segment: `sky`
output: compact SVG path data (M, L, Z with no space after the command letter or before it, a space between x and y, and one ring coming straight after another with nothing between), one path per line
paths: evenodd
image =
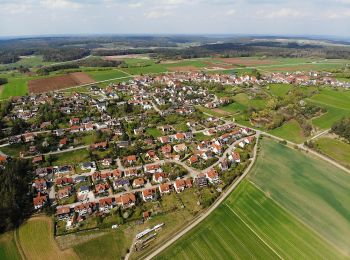
M324 35L350 37L350 0L197 0L0 0L0 36L12 36L70 34L249 34L272 35Z

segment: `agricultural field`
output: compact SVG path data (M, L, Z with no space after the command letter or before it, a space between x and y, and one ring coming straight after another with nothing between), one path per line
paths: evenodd
M81 85L93 83L96 82L89 75L83 72L74 72L76 73L71 73L64 75L30 80L28 83L29 92L32 93L39 93L51 91L58 90Z
M126 254L129 245L124 236L122 231L118 231L116 232L110 232L102 236L93 239L87 242L81 244L74 247L74 250L80 259L87 259L85 260L94 259L119 259Z
M27 221L25 224L21 225L18 231L18 239L23 253L28 260L33 259L37 260L42 259L59 259L57 258L66 259L79 259L73 250L69 249L64 251L60 250L55 241L53 235L53 223L49 217L36 217Z
M14 96L22 96L27 94L28 92L28 78L22 77L16 78L18 77L9 77L8 79L8 83L1 86L0 87L0 99L5 99Z
M329 137L322 137L315 140L316 149L322 153L337 161L338 162L347 167L350 168L350 144L347 143L340 140Z
M323 115L312 120L313 125L321 129L326 129L331 128L332 124L341 119L342 117L350 115L350 102L349 104L350 96L350 91L342 90L335 90L328 88L320 89L320 93L317 94L308 99L311 103L321 106L327 109L327 112Z
M276 259L280 258L293 259L310 258L317 259L337 257L335 258L343 258L340 254L326 242L315 233L279 206L251 183L245 180L211 215L177 242L160 254L156 259L246 259L250 258L269 259Z
M279 127L268 132L271 134L289 141L296 143L303 143L306 139L301 128L299 124L296 120L292 120L285 123L280 127Z
M116 78L127 77L128 75L128 74L120 70L102 70L98 71L90 71L86 73L91 76L95 81L102 81L111 79Z
M263 138L261 144L261 150L257 161L251 173L250 180L262 190L270 198L276 201L277 203L312 229L346 256L350 257L350 175L330 164L318 158L313 157L304 153L287 147L268 138Z
M6 259L17 260L21 259L21 257L16 245L13 232L8 232L0 235L0 259Z

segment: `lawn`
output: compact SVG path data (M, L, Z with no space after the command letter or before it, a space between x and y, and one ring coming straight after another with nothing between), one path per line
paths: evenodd
M147 128L146 131L148 134L155 138L159 137L163 135L161 131L159 129L155 128Z
M225 106L220 107L220 109L229 113L234 114L242 112L246 110L246 106L243 105L237 102L234 102L230 104Z
M33 259L37 260L42 259L78 259L77 255L71 250L61 251L57 245L54 239L53 234L53 223L49 217L36 217L29 220L19 228L18 232L19 242L26 258L27 259Z
M80 259L121 259L126 253L127 247L128 249L128 244L124 237L123 232L118 230L118 231L109 233L100 237L95 238L87 242L81 244L74 247L74 250Z
M299 151L289 148L270 139L264 138L261 143L262 148L257 161L252 171L250 179L268 195L288 211L314 230L322 237L335 246L349 257L350 255L350 175L343 171L328 163Z
M270 84L269 87L269 93L273 95L274 96L280 97L284 97L289 91L293 86L290 84Z
M317 127L323 129L327 129L331 127L333 123L340 120L344 116L350 116L350 91L340 90L335 90L328 88L324 88L317 94L312 97L308 100L315 104L323 107L327 109L327 112L323 115L312 120L312 123Z
M248 107L250 106L257 109L261 109L265 107L266 103L266 100L258 99L250 99L248 95L244 93L241 93L234 96L233 99L243 107Z
M67 165L75 164L88 161L90 160L89 153L90 152L86 149L85 148L77 150L76 150L53 155L54 159L53 165L64 165L69 164Z
M350 144L348 144L340 140L335 139L327 137L321 137L315 141L318 150L319 150L324 154L328 156L342 164L347 167L350 168Z
M282 125L282 126L277 128L270 131L268 132L271 134L279 137L292 142L299 143L303 143L306 139L303 134L302 130L299 124L296 120L290 120Z
M0 235L0 259L11 259L9 260L21 259L20 253L19 252L15 243L14 237L14 233L10 231L10 232L5 233Z

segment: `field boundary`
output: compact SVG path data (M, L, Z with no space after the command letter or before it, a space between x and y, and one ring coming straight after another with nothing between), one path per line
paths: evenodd
M236 216L240 219L242 223L258 237L266 246L270 249L281 259L284 259L278 254L279 253L275 251L277 250L275 250L263 239L245 222L229 205L226 204L228 203L224 203L225 206Z
M19 241L18 236L19 229L17 228L13 231L14 233L14 237L15 243L19 253L20 253L21 258L24 260L26 260L27 259L25 255L21 245Z

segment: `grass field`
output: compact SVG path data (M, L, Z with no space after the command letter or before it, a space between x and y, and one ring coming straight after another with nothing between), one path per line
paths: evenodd
M289 84L270 84L269 87L269 93L273 95L274 96L280 97L284 97L289 91L293 86Z
M169 248L159 255L156 259L272 259L284 258L287 259L322 259L341 258L342 256L333 248L312 231L266 196L250 182L244 181L209 217Z
M348 144L340 140L335 139L327 137L321 137L316 140L315 143L317 145L317 149L321 151L324 154L328 156L342 164L347 167L350 168L350 144Z
M299 124L296 120L292 120L285 123L280 127L279 127L268 132L271 134L279 137L292 142L299 143L303 143L306 139L303 134L302 130Z
M124 72L117 70L103 70L99 71L91 71L87 72L93 79L97 81L101 81L115 78L124 77L128 76L128 74Z
M27 94L28 92L28 82L29 78L10 78L12 77L8 78L8 83L2 86L0 90L0 99L4 99L8 98L12 96L22 96Z
M155 128L147 128L146 131L147 133L155 138L159 137L163 135L161 131L159 129Z
M0 235L0 259L18 260L21 259L20 253L18 251L17 247L15 243L14 237L14 233L12 231Z
M58 247L54 239L53 234L53 224L50 218L46 217L36 217L29 220L19 228L18 232L19 236L19 242L25 256L27 260L33 259L37 260L42 259L78 259L77 255L71 250L61 251Z
M241 108L245 107L246 108L250 106L257 109L261 109L265 107L266 103L266 100L258 99L250 99L247 94L243 93L240 93L233 97L233 98L237 103L241 105Z
M262 139L262 148L257 161L252 171L250 179L268 195L295 216L318 233L330 243L334 245L350 258L350 175L332 165L321 160L282 145L269 139Z
M124 236L120 230L116 232L111 232L105 235L101 236L79 245L75 246L74 250L80 259L119 259L126 254L126 251L129 245L125 240Z
M88 150L83 148L83 149L76 150L74 151L57 154L53 155L54 159L55 157L53 164L58 165L63 165L67 164L69 165L78 163L85 162L90 160Z
M312 120L312 123L317 127L323 129L327 129L331 127L333 123L340 120L344 116L350 116L350 91L340 90L333 90L328 88L326 89L322 89L319 94L313 96L308 100L317 105L325 107L328 112L323 115Z

